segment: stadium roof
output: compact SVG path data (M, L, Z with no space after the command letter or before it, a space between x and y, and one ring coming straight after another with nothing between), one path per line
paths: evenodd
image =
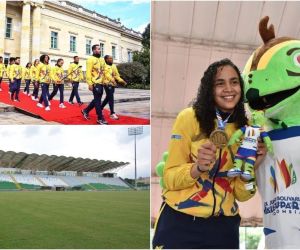
M74 171L95 172L99 172L99 173L118 168L129 164L129 162L118 162L114 161L98 160L94 159L69 157L63 156L49 155L43 154L41 155L33 153L34 154L29 154L22 152L16 153L18 152L8 151L7 152L0 150L0 167L4 167L24 169L32 170L59 171Z

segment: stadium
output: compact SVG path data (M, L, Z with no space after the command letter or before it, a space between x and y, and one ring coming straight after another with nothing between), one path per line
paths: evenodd
M0 208L2 231L0 235L0 248L108 248L149 248L149 190L137 190L114 172L129 164L129 162L122 162L71 157L53 155L20 153L0 150ZM133 236L136 240L132 241Z

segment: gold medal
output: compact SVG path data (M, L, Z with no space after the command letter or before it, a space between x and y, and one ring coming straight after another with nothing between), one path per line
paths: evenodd
M222 148L226 147L228 142L228 138L224 130L219 129L215 129L210 135L209 139L214 143L217 148Z

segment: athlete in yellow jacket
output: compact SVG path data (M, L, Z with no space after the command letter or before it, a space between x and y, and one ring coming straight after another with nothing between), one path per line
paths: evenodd
M30 69L31 80L32 84L33 82L34 88L32 95L32 100L37 101L38 101L38 97L39 87L40 83L39 82L38 68L39 64L40 64L39 59L35 59L33 64Z
M0 91L2 91L1 86L3 76L6 70L5 64L3 62L3 58L4 57L0 56Z
M207 171L200 174L199 179L192 178L190 173L191 169L194 164L193 157L197 156L198 150L203 144L208 142L209 138L205 138L198 140L194 138L200 134L199 127L201 127L196 118L193 108L187 108L179 114L173 127L169 150L170 154L164 172L164 181L166 188L163 193L164 200L169 206L178 211L194 216L206 218L210 216L217 216L221 214L227 216L233 216L238 214L238 211L235 199L239 201L245 201L249 199L253 196L245 187L245 182L238 178L231 179L226 176L228 170L232 168L233 163L229 149L226 146L221 153L221 159L218 173L213 188L213 179ZM236 129L234 123L228 123L225 130L229 139ZM212 193L214 188L217 194L215 202ZM233 146L232 151L236 152L237 148ZM215 155L218 159L220 149ZM195 206L196 203L203 205Z
M6 74L6 75L9 80L9 93L11 93L12 83L10 77L10 70L11 66L15 63L15 59L14 57L10 57L9 60L9 64L7 65Z
M22 78L25 82L25 84L24 93L28 95L29 96L30 96L29 89L30 84L31 80L31 69L32 65L29 61L29 64L28 62L25 68L23 68L22 77Z
M156 225L153 243L153 248L175 248L190 249L194 248L227 249L234 249L239 248L239 229L240 219L237 201L245 201L251 198L255 193L251 190L255 182L248 182L239 178L227 178L227 171L233 167L234 154L238 148L232 147L233 155L228 147L217 148L218 141L210 137L217 128L220 133L226 134L228 138L240 127L247 123L243 103L243 82L238 69L229 59L223 59L210 65L202 77L197 96L193 103L193 107L185 109L179 113L173 127L169 148L169 155L163 173L164 188L162 193L163 203Z
M11 100L14 101L20 101L19 98L19 93L21 84L22 76L22 67L20 64L20 59L21 58L17 57L15 59L15 64L13 64L10 66L9 73L9 77L12 85L11 86Z
M60 101L59 108L66 108L66 106L64 104L64 84L63 80L64 76L64 71L63 66L62 68L64 62L62 58L61 58L59 59L58 59L56 64L55 67L52 68L51 77L54 84L54 88L49 98L49 101L51 101L58 91L59 89L60 95Z
M82 67L83 66L79 65L79 58L78 56L74 56L74 62L70 64L69 68L68 69L68 79L71 81L72 85L72 90L69 98L69 102L70 104L74 104L73 101L74 95L76 98L77 102L80 106L84 103L82 101L81 103L80 97L78 92L79 82L83 80L83 76Z
M119 119L114 110L114 94L115 88L117 85L117 83L120 83L125 86L127 83L121 78L117 68L115 64L113 64L113 57L107 54L104 58L105 62L106 62L104 79L103 80L104 85L104 89L106 93L106 96L101 106L102 110L106 105L108 103L109 103L110 111L110 118L115 120Z
M49 65L49 61L50 59L48 55L42 55L40 58L40 63L37 68L37 78L40 83L42 87L42 94L37 105L37 106L42 108L44 107L42 103L44 102L46 111L50 111L50 102L48 101L49 95L50 97L49 90L49 85L51 82L51 66Z
M106 125L107 123L102 114L101 101L103 93L103 81L105 73L105 63L104 59L100 57L100 48L99 44L97 44L92 46L93 55L89 57L86 63L86 81L89 87L89 88L93 93L94 97L93 101L89 104L87 108L81 111L85 119L89 119L88 113L91 110L95 107L96 108L97 118L97 123L101 125Z

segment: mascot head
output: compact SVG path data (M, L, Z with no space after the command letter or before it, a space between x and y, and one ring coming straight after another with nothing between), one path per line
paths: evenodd
M300 40L287 37L283 37L275 38L274 25L268 26L269 17L265 16L259 23L259 32L264 44L255 50L247 62L243 72L243 76L245 83L245 94L246 100L251 109L260 110L264 110L266 116L273 124L272 126L276 128L287 126L299 125L300 119L300 110L299 106L300 100Z

